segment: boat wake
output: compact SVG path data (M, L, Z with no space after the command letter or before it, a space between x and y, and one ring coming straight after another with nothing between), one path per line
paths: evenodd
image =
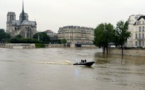
M54 62L37 62L40 64L49 64L62 65L72 65L73 63L69 61L58 61Z

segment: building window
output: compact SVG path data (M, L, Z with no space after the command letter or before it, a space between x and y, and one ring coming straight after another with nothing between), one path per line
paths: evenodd
M141 34L139 32L139 39L141 39Z
M136 46L138 46L137 40L136 42Z
M142 31L144 32L144 27L143 25Z
M141 32L141 27L139 27L139 32Z
M139 45L137 46L141 47L141 41L139 41Z
M137 33L136 35L136 40L137 38Z

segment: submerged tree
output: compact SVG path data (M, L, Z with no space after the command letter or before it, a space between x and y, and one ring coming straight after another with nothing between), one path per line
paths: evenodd
M119 21L116 26L114 37L114 42L116 46L120 46L122 50L122 56L123 54L123 49L124 45L127 41L127 40L130 36L131 34L128 30L128 22L126 21L127 22L121 21Z
M113 25L109 23L107 24L108 23L102 24L104 23L100 24L99 24L95 30L94 33L95 34L94 43L95 45L102 48L103 50L103 54L107 53L108 54L109 43L113 41L113 37L112 37L114 33L113 34L114 29Z

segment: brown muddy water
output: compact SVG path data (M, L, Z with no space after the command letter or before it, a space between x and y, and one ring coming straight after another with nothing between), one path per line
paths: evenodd
M37 49L8 49L0 48L0 90L145 90L145 57L140 57L124 56L123 58L119 55L114 55L104 56L98 52L101 52L101 49L91 49L73 48L75 49L69 48L59 48ZM78 61L82 59L86 59L89 61L95 61L95 64L91 67L80 66L76 66L72 65L76 61Z

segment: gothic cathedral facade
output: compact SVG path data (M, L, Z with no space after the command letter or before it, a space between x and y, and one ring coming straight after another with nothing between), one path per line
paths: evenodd
M7 24L6 28L6 32L10 34L11 36L12 37L16 37L14 36L20 35L24 38L32 38L33 36L37 31L36 28L37 30L37 25L36 21L29 21L28 16L28 14L24 12L24 3L22 6L22 12L20 13L19 20L16 20L16 16L15 12L8 12L7 15L7 19L6 26Z

